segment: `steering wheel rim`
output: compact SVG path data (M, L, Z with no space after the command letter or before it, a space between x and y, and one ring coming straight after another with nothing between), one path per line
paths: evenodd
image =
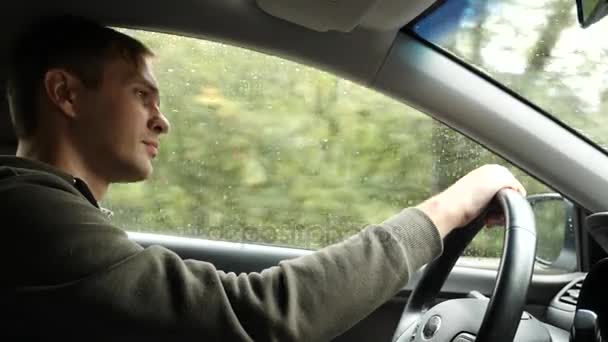
M478 342L492 341L493 342L512 341L516 333L524 307L534 266L537 242L534 215L526 198L513 189L502 189L496 195L494 201L498 202L504 213L506 229L501 260L492 297L487 305L483 319L477 332L472 332ZM410 341L411 336L405 335L422 317L425 311L432 306L448 276L463 251L482 228L489 209L487 208L481 215L462 228L453 230L444 240L444 250L442 255L427 265L419 281L409 298L392 340L397 341Z

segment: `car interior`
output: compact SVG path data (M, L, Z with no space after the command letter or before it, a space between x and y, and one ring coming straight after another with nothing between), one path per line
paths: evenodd
M535 254L536 243L534 211L529 207L548 198L531 196L525 202L508 192L500 193L498 200L506 217L506 231L501 262L498 267L471 267L459 256L481 227L476 220L459 236L448 236L442 256L419 271L396 296L340 336L335 341L505 341L606 341L600 335L608 336L608 300L602 285L608 273L604 247L608 247L608 216L601 215L608 207L608 154L596 141L555 117L551 111L506 86L490 74L423 37L422 24L432 25L432 20L422 21L430 13L459 0L359 0L346 2L309 0L127 1L80 2L63 0L48 2L24 1L0 3L3 28L0 33L0 41L5 48L0 55L0 91L5 94L6 51L19 31L37 19L48 15L65 14L83 16L114 27L172 34L236 46L304 64L357 83L419 110L492 151L554 190L567 208L568 228L558 260L547 262L560 272L535 272L535 264L543 263ZM241 242L233 242L131 231L129 237L143 246L162 245L176 252L182 257L212 262L219 269L231 272L258 272L283 260L314 252L310 249ZM0 102L0 154L14 154L17 146L10 119L6 98L2 95ZM601 21L607 3L599 0L586 7L569 0L572 12L578 10L580 26L592 28L607 21Z

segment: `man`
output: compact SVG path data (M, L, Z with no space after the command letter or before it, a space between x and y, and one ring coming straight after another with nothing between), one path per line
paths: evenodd
M393 296L408 280L411 273L441 253L443 237L453 229L469 222L479 214L499 189L509 187L525 193L523 186L502 166L488 165L473 171L442 193L379 224L369 226L348 240L300 258L282 262L277 266L258 273L236 275L219 271L210 263L181 259L169 250L156 246L145 249L129 240L123 231L113 226L97 206L111 183L139 181L150 176L161 136L169 132L169 123L160 111L158 86L151 70L152 52L136 40L115 31L81 19L57 18L41 22L22 35L13 49L8 89L11 113L18 140L17 156L0 158L0 213L6 222L13 222L8 232L10 267L8 276L15 291L8 297L10 321L4 333L11 336L93 340L110 339L245 341L325 341L343 332Z

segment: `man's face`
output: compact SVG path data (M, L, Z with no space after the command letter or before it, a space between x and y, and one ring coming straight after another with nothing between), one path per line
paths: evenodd
M97 175L109 182L130 182L146 179L152 172L151 160L159 153L159 135L168 132L169 123L159 110L159 96L157 83L150 67L149 60L142 58L138 66L122 58L114 58L105 63L100 84L94 89L85 88L82 92L77 111L82 119L78 120L75 127L84 151L80 151L89 166Z

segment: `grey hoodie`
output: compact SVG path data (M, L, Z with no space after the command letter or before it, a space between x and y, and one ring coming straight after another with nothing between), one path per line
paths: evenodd
M101 211L95 199L84 182L46 164L11 156L0 157L0 214L3 219L3 259L8 269L3 278L10 290L6 293L4 310L10 318L0 334L12 338L43 337L52 340L117 340L278 341L326 341L345 331L392 297L407 283L411 273L441 253L442 241L434 225L425 214L414 208L406 209L381 224L370 225L351 238L302 257L284 261L259 273L238 274L221 272L208 262L182 259L170 250L159 246L144 248L129 240L125 232L114 226Z

